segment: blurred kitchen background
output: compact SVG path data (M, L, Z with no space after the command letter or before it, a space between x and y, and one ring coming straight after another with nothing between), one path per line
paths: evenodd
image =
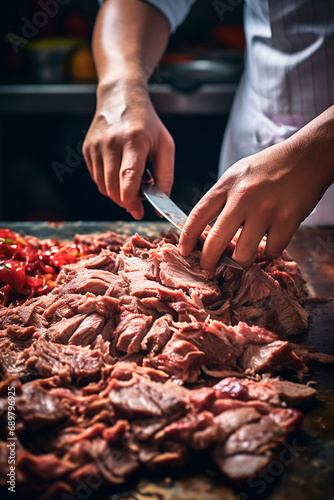
M81 145L94 113L96 77L90 47L91 36L98 5L97 0L3 0L1 4L0 77L0 221L23 220L131 220L130 216L112 202L101 195L90 177L81 154ZM243 6L241 2L197 0L187 19L172 36L166 54L150 80L151 98L160 116L174 138L176 145L176 160L175 181L172 197L187 213L215 181L222 138L232 100L243 66L244 40L242 25ZM155 213L147 207L146 220L156 219Z

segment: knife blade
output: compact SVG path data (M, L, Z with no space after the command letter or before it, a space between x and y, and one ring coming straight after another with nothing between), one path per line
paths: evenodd
M187 215L163 192L155 185L154 180L150 173L146 173L141 184L141 191L144 196L158 212L179 230L182 231L183 228L187 219ZM242 270L243 268L228 255L224 252L218 262L217 269L223 265ZM203 238L199 240L201 247L203 246Z

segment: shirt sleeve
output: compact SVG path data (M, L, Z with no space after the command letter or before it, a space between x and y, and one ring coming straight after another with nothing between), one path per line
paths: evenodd
M144 0L145 2L150 4L154 6L162 12L165 16L170 24L171 32L174 32L176 28L180 25L190 11L191 7L195 0Z
M140 1L144 1L154 6L164 14L170 24L171 32L174 32L176 28L180 25L185 18L189 12L191 7L195 0L138 0ZM103 0L99 0L100 6L103 2Z

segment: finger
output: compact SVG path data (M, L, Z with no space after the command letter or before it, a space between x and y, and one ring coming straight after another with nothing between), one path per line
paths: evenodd
M119 174L121 162L121 153L120 149L116 148L111 149L110 147L104 150L103 158L104 166L104 180L107 194L114 202L123 207L120 195Z
M236 210L231 207L226 206L219 216L213 228L210 230L203 246L201 260L201 267L209 271L214 271L218 261L224 251L232 239L243 222L241 215Z
M268 232L267 240L265 248L265 254L269 257L274 259L279 257L290 241L294 233L298 226L291 226L291 223L277 223L272 226Z
M170 195L173 183L174 175L174 162L175 150L174 141L168 133L168 136L166 135L159 145L159 147L155 156L152 160L152 169L154 178L157 185L165 194Z
M191 212L182 231L180 239L180 243L179 247L181 255L186 256L194 249L200 236L207 225L211 221L221 212L226 200L226 196L220 189L215 192L211 191L210 189L196 205Z
M107 193L104 178L103 160L101 154L98 152L93 152L95 153L91 153L92 167L92 175L93 179L97 186L99 190L103 195L107 196Z
M233 253L232 258L237 262L244 268L248 267L254 263L256 257L259 244L261 242L262 238L266 232L266 225L259 225L256 220L247 220L244 224Z
M131 214L136 219L141 219L144 214L144 209L139 197L141 181L145 168L148 150L143 148L139 149L135 149L132 147L124 146L123 154L119 176L120 180L120 197L123 205Z

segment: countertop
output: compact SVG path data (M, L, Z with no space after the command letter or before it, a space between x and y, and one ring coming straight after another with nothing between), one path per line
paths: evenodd
M13 114L72 114L77 115L94 114L96 101L96 84L1 84L0 89L0 115ZM149 89L150 96L154 106L158 113L163 114L225 114L229 112L236 89L238 84L203 84L196 91L186 93L178 91L168 84L150 84Z

